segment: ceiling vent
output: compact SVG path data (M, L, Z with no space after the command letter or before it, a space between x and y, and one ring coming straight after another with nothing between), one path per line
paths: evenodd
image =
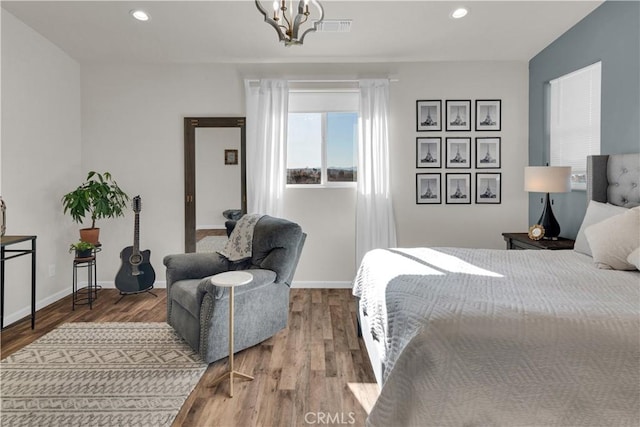
M317 32L331 33L340 32L350 32L352 20L344 19L336 19L330 20L329 18L317 23Z

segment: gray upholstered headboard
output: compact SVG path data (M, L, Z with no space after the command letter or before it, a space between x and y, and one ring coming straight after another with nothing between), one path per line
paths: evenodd
M587 160L587 199L629 208L640 205L640 153L627 154L605 155L589 156Z

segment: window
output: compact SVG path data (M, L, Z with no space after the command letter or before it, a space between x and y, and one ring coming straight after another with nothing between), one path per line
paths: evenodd
M550 166L572 166L572 189L586 189L586 160L588 155L600 155L600 131L601 81L601 62L592 65L563 76L550 82Z
M337 92L333 93L321 92L291 92L289 102L287 153L287 184L294 184L329 187L334 186L343 186L347 183L355 183L357 178L358 113L357 112L358 94L351 92Z

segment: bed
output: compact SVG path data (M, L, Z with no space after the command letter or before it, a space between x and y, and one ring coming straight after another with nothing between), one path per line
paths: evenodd
M381 392L366 422L371 426L479 426L492 425L615 426L640 426L640 272L598 269L591 256L575 251L528 251L451 248L397 248L373 250L366 254L358 270L353 291L358 300L359 324ZM640 177L640 155L590 156L587 196L589 200L623 206L625 212L640 204L637 184Z

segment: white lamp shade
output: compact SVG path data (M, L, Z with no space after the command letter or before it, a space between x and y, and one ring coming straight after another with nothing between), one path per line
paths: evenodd
M571 189L571 167L567 166L530 166L525 168L524 179L524 190L530 192L553 193L569 192Z

